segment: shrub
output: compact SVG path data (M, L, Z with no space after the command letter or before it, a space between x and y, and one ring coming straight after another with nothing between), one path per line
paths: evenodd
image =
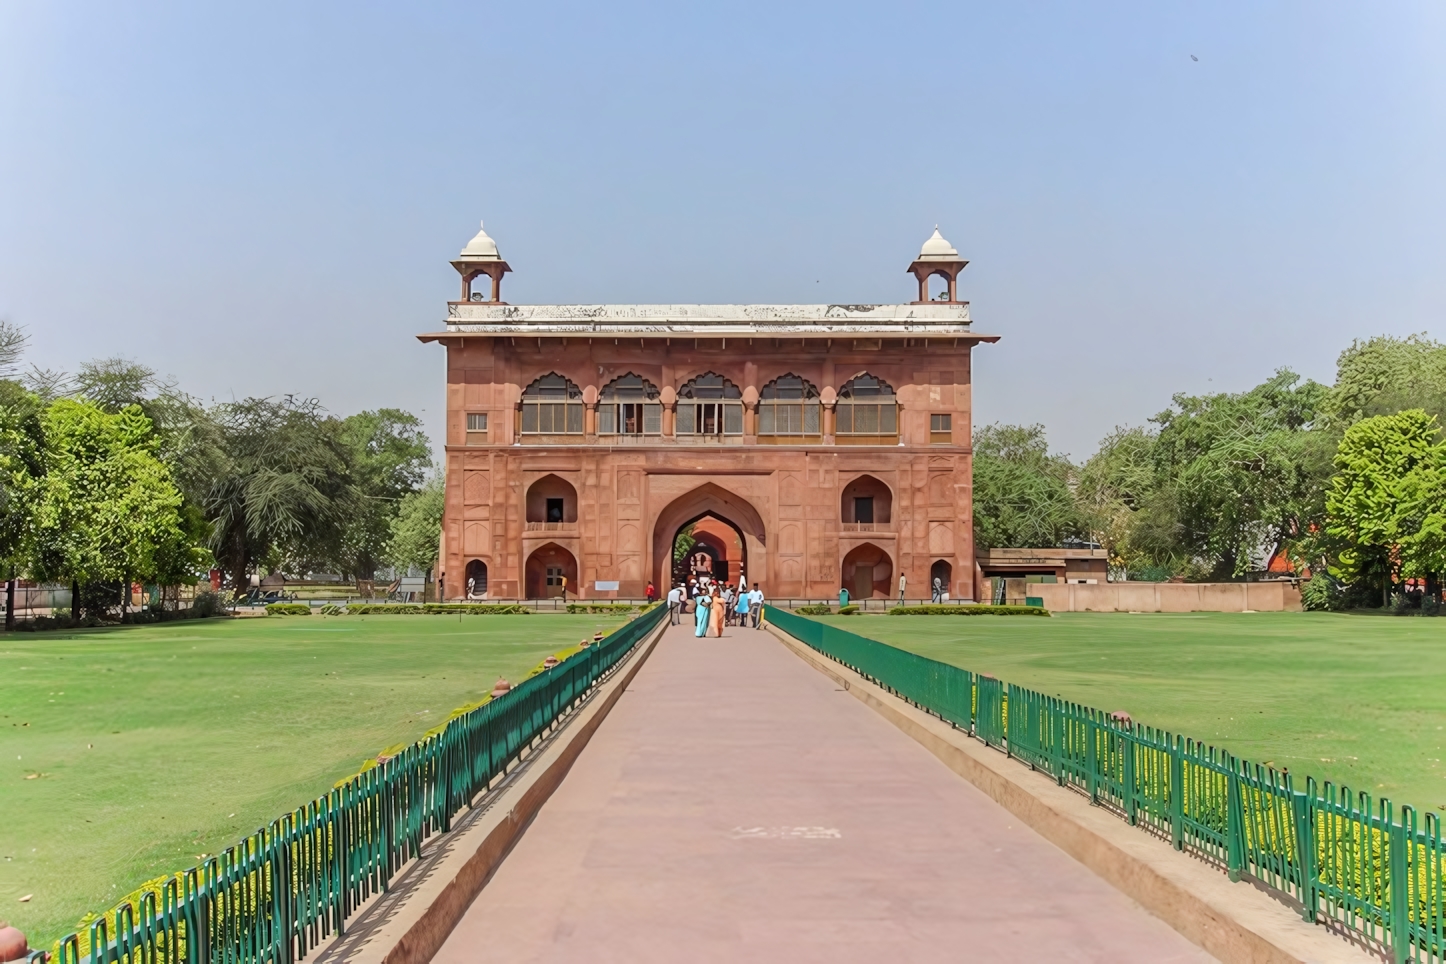
M849 604L841 607L838 611L838 615L852 615L859 612L859 606L855 604Z
M1301 588L1302 606L1305 611L1338 611L1345 607L1346 597L1342 585L1327 574L1317 573L1303 582Z
M566 609L568 613L606 614L611 613L631 613L639 610L638 606L626 603L584 603L568 603Z
M269 603L265 608L268 615L279 615L283 616L294 615L310 615L311 609L309 605L298 603Z
M196 618L204 618L227 614L227 609L225 603L219 593L209 590L204 590L196 594L188 611Z
M931 604L915 606L897 606L889 610L889 615L900 616L925 615L974 616L995 615L1050 616L1050 612L1042 607L998 605L947 605Z
M342 615L346 612L344 608L335 604L327 604L319 608L319 614L329 616Z
M796 607L793 612L804 615L828 615L833 612L832 608L826 604L813 604Z
M532 611L525 606L514 604L429 603L425 604L407 603L392 603L390 604L351 604L347 606L345 612L350 615L410 615L433 614L470 614L474 615L497 614L527 614Z

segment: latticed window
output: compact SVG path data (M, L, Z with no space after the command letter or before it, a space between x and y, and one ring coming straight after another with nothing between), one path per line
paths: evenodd
M635 374L630 373L615 379L602 389L598 409L598 433L602 435L661 435L661 406L658 389L651 383Z
M840 392L837 407L836 436L896 437L898 433L897 402L893 389L885 382L864 372L846 382Z
M524 390L522 398L522 434L583 434L583 414L582 393L579 387L561 375L550 373L535 380Z
M818 390L813 384L796 375L788 374L769 382L761 391L758 409L758 435L763 436L816 436L820 434L821 410Z
M675 435L743 435L743 413L740 389L723 376L710 372L696 377L683 385L678 394Z

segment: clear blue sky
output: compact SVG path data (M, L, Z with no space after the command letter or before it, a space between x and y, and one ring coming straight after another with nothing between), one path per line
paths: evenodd
M1115 423L1141 423L1179 391L1242 389L1284 366L1329 381L1337 353L1357 336L1441 330L1446 298L1446 10L1438 3L848 4L78 4L5 1L0 17L0 313L32 331L31 361L52 368L119 353L145 361L204 398L294 392L317 397L339 414L388 404L423 411L435 435L442 405L442 351L412 338L438 326L457 282L448 262L484 218L510 264L510 302L892 302L912 297L904 268L937 222L971 264L961 279L979 329L1004 338L975 352L977 420L1045 423L1056 446L1083 458Z

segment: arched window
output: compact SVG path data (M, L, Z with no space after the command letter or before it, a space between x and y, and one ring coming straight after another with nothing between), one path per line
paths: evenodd
M598 407L598 434L603 435L659 435L661 431L661 407L658 390L653 384L632 372L615 379L603 388Z
M741 391L737 386L723 376L710 372L697 376L683 385L678 394L675 435L719 436L742 436L743 430Z
M820 436L820 404L818 390L813 384L793 373L776 378L762 388L758 410L758 436Z
M583 434L583 416L582 393L576 384L554 372L540 377L527 386L522 395L522 420L521 430L523 434Z
M840 391L837 406L836 435L841 443L892 443L898 438L897 400L892 387L882 380L867 373L861 373L845 383Z

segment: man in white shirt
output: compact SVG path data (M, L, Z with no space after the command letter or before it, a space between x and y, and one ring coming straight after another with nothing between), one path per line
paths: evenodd
M762 606L764 602L764 594L756 581L748 594L749 612L752 628L759 628Z
M679 625L684 591L681 586L675 585L669 592L666 598L670 616L670 625Z

